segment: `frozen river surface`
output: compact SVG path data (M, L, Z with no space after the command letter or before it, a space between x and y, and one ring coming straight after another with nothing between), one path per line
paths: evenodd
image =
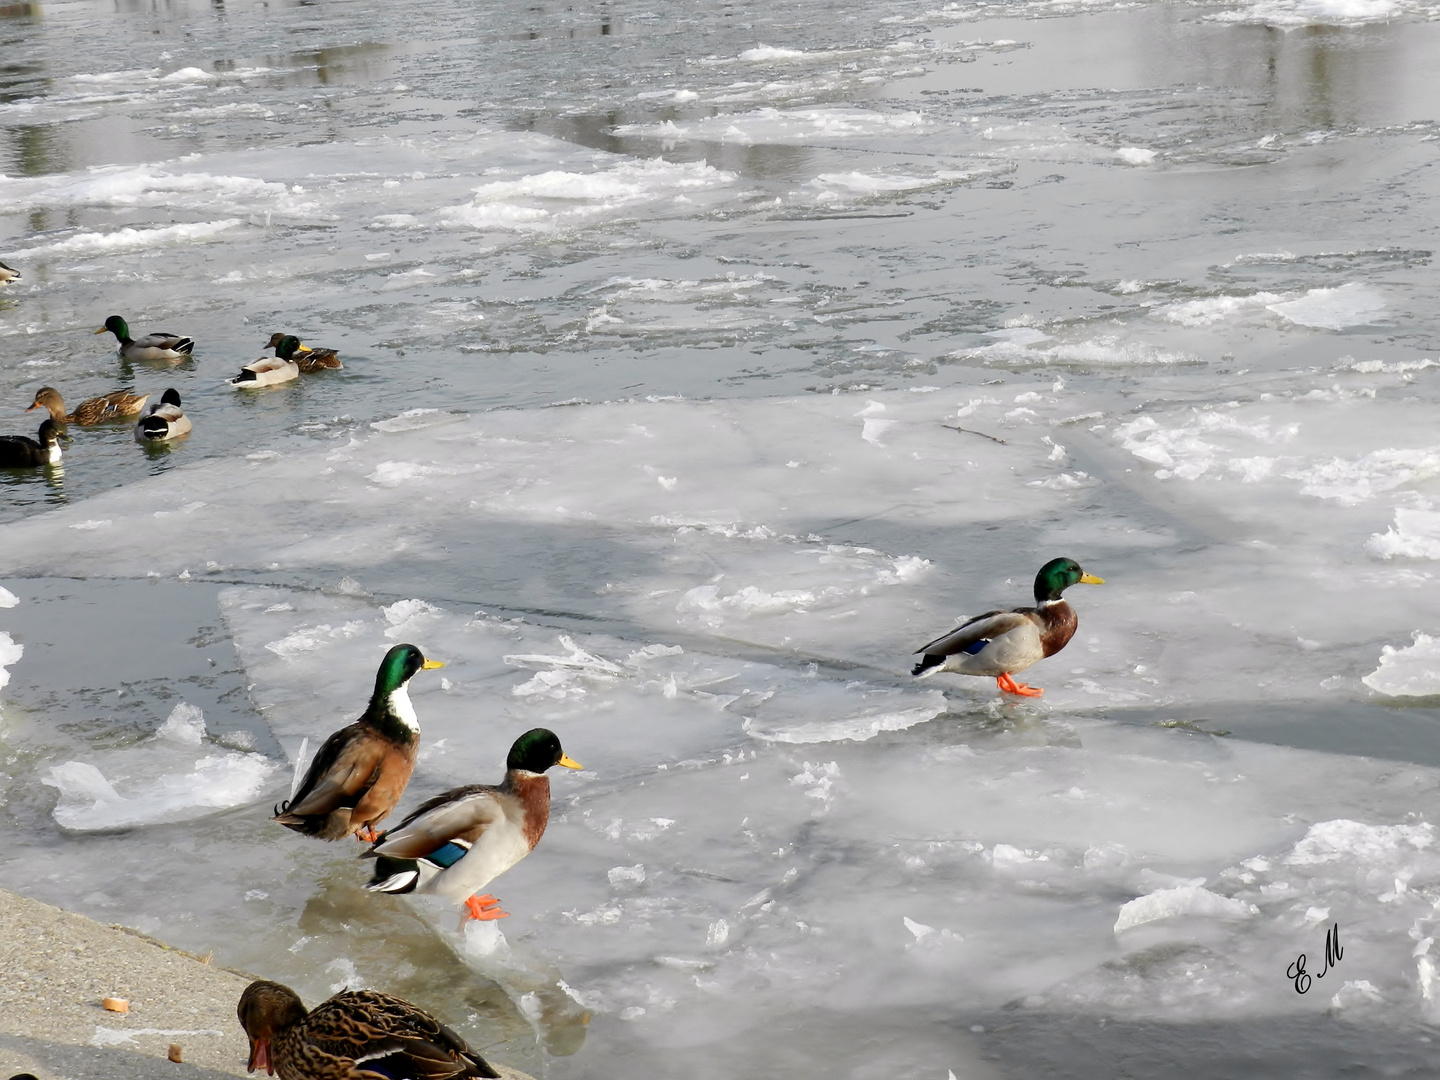
M124 430L75 429L62 469L0 475L0 865L8 886L295 985L312 1001L348 984L386 988L425 1003L487 1052L551 1080L791 1078L1433 1077L1440 1069L1440 614L1440 270L1440 6L1423 0L1259 0L1253 3L612 3L72 1L0 4L0 257L25 275L0 293L0 414L17 434L36 388L57 385L71 402L118 385L179 390L196 427L189 440L147 455ZM366 892L353 845L309 842L268 822L301 749L360 713L382 650L400 640L448 663L413 683L425 748L403 808L455 784L496 781L515 735L544 724L587 769L555 777L551 826L536 853L493 886L513 918L462 939L450 914ZM1027 674L1044 698L1001 701L989 680L909 677L910 652L966 614L1026 602L1037 566L1060 554L1108 582L1071 592L1081 626L1069 648ZM341 350L346 368L243 397L223 383L279 329ZM195 355L173 369L123 363L93 331L110 314L196 338ZM1326 934L1338 926L1344 953L1323 977ZM1307 994L1286 974L1307 954Z

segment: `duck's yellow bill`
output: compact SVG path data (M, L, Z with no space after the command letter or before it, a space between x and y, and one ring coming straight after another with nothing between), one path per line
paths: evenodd
M561 758L557 764L564 767L577 770L584 769L582 765L572 759L567 755L562 754Z
M1083 576L1079 579L1080 583L1091 584L1105 584L1104 579L1098 577L1087 573L1081 575Z
M423 662L422 667L424 669L436 669L444 667L445 663L440 661L427 659Z
M102 334L108 332L108 327L101 327L101 328L93 332L96 335Z

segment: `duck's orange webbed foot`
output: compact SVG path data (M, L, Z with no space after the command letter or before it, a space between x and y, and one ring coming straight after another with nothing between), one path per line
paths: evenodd
M500 908L498 899L491 895L473 895L463 902L468 914L464 917L468 920L489 921L510 916Z
M380 834L375 831L371 825L364 824L356 831L355 835L356 839L362 842L372 844L379 840Z
M1000 690L1015 695L1029 697L1038 697L1043 695L1043 689L1035 688L1022 683L1017 683L1008 673L997 676L997 683Z

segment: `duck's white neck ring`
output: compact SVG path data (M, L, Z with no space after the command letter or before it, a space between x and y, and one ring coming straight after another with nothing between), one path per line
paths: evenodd
M398 719L411 731L418 734L420 730L418 718L408 694L406 685L402 684L388 696L387 705L390 714Z

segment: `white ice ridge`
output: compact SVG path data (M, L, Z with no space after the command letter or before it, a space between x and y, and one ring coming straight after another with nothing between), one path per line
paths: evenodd
M1394 525L1382 534L1372 534L1365 544L1365 550L1374 557L1388 560L1396 557L1440 560L1440 512L1408 508L1396 508Z
M1413 644L1404 647L1382 646L1378 669L1362 678L1363 683L1379 693L1397 697L1424 697L1440 695L1440 638L1415 630Z
M1261 0L1246 7L1205 16L1214 21L1261 24L1289 29L1295 27L1325 25L1353 26L1392 21L1408 12L1425 10L1425 5L1408 0Z
M126 784L127 794L121 794L95 765L72 760L51 768L50 773L40 781L59 790L61 796L53 814L60 827L76 831L96 831L189 820L255 800L274 766L261 755L234 751L200 758L187 772L164 772L137 783L133 778Z
M14 640L8 632L0 630L0 688L6 687L11 677L7 668L16 663L23 657L24 646Z
M1174 917L1217 918L1230 920L1251 918L1261 910L1253 904L1223 896L1197 885L1187 885L1158 890L1125 903L1121 908L1113 929L1117 933L1143 924Z

